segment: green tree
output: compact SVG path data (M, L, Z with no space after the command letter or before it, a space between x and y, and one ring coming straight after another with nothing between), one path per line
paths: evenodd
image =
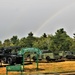
M28 32L28 37L33 37L33 33L31 31L29 34Z
M14 46L18 46L19 42L18 36L14 36L10 39L11 41L11 42Z
M72 44L70 40L71 38L67 35L66 30L65 32L63 28L62 28L58 30L57 31L53 37L52 36L52 40L50 46L49 45L50 49L52 49L53 51L66 50L70 50L70 47Z
M39 40L34 41L33 46L41 49L48 49L48 43L46 42L48 42L46 33L45 33L39 38L37 39Z
M33 43L36 39L36 37L34 37L32 32L30 32L30 34L29 32L25 42L26 43L26 47L33 47Z
M26 47L26 38L24 37L20 39L19 46L24 47Z
M73 39L72 37L71 40L72 45L70 46L70 50L75 52L75 32L73 35Z
M9 39L5 39L7 40L4 40L3 46L6 47L7 47L11 45L11 43Z
M45 39L47 37L46 33L44 33L43 36Z
M0 48L3 47L2 41L0 41Z

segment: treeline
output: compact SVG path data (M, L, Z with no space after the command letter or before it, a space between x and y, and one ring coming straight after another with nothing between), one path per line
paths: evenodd
M0 48L3 47L15 46L26 47L34 47L39 48L43 50L43 49L48 50L55 51L59 51L63 50L64 51L70 50L75 51L75 35L74 33L74 38L71 38L68 34L67 36L66 30L65 32L63 28L60 29L55 32L55 35L49 35L51 34L47 35L45 32L42 36L38 37L35 37L32 32L29 33L27 37L24 37L20 39L19 40L18 36L13 36L13 37L9 39L5 39L3 43L2 42L1 40L0 42Z

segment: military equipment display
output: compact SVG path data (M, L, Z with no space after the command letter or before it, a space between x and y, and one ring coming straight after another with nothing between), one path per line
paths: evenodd
M75 52L73 51L65 51L65 56L64 57L69 60L74 59L75 59Z
M44 60L45 58L47 62L52 61L56 61L61 58L58 53L55 53L48 50L49 51L43 51L43 55L42 56Z
M75 53L70 51L62 51L54 52L47 50L42 50L42 54L43 55L39 56L39 60L46 60L47 62L52 61L62 61L69 60L73 59L74 61L75 57ZM32 54L31 57L35 62L36 60L36 55L34 54Z
M19 63L17 64L22 63L22 58L23 58L20 54L19 56L17 52L20 47L7 47L5 48L1 48L0 51L0 61L3 61L3 63L12 64L14 64Z
M3 63L12 64L22 64L23 60L23 56L21 55L19 55L18 51L20 50L21 51L20 47L6 47L4 48L0 48L0 61L3 61ZM39 58L37 59L42 60L46 60L47 62L52 61L56 61L64 59L65 60L66 59L70 60L71 59L75 59L75 53L74 52L66 51L53 52L48 50L39 50L43 53L37 57ZM36 61L36 59L37 61L36 54L34 51L32 54L26 53L25 60L27 57L31 57L29 58L34 60L32 61Z
M60 60L62 56L61 57L61 53L59 56L59 53L55 53L48 50L42 50L42 55L39 56L39 60L46 60L47 62L51 61L55 61ZM34 54L32 54L31 57L35 62L36 60L36 55Z

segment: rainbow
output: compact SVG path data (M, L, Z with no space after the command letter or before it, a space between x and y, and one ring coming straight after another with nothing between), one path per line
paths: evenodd
M66 6L51 16L41 25L40 24L40 28L39 28L35 31L35 35L36 34L43 28L56 17L58 16L67 10L74 5L75 5L75 3L71 3L71 4Z

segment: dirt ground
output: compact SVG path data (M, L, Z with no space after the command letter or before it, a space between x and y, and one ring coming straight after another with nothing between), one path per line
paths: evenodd
M50 74L51 75L51 73L58 73L61 75L71 75L75 75L75 61L64 61L62 62L52 62L48 63L42 62L44 63L40 62L42 63L38 63L38 70L36 70L37 66L37 64L33 62L30 64L26 64L24 67L24 73L27 74L31 74L40 73L38 74L42 73L50 73ZM6 67L4 66L2 67L0 67L0 75L6 75ZM16 74L20 75L20 73L16 72L10 72L10 74L8 75L18 75ZM57 75L59 74L55 74ZM68 74L66 74L66 73L67 73ZM45 75L46 75L47 74L45 74Z

